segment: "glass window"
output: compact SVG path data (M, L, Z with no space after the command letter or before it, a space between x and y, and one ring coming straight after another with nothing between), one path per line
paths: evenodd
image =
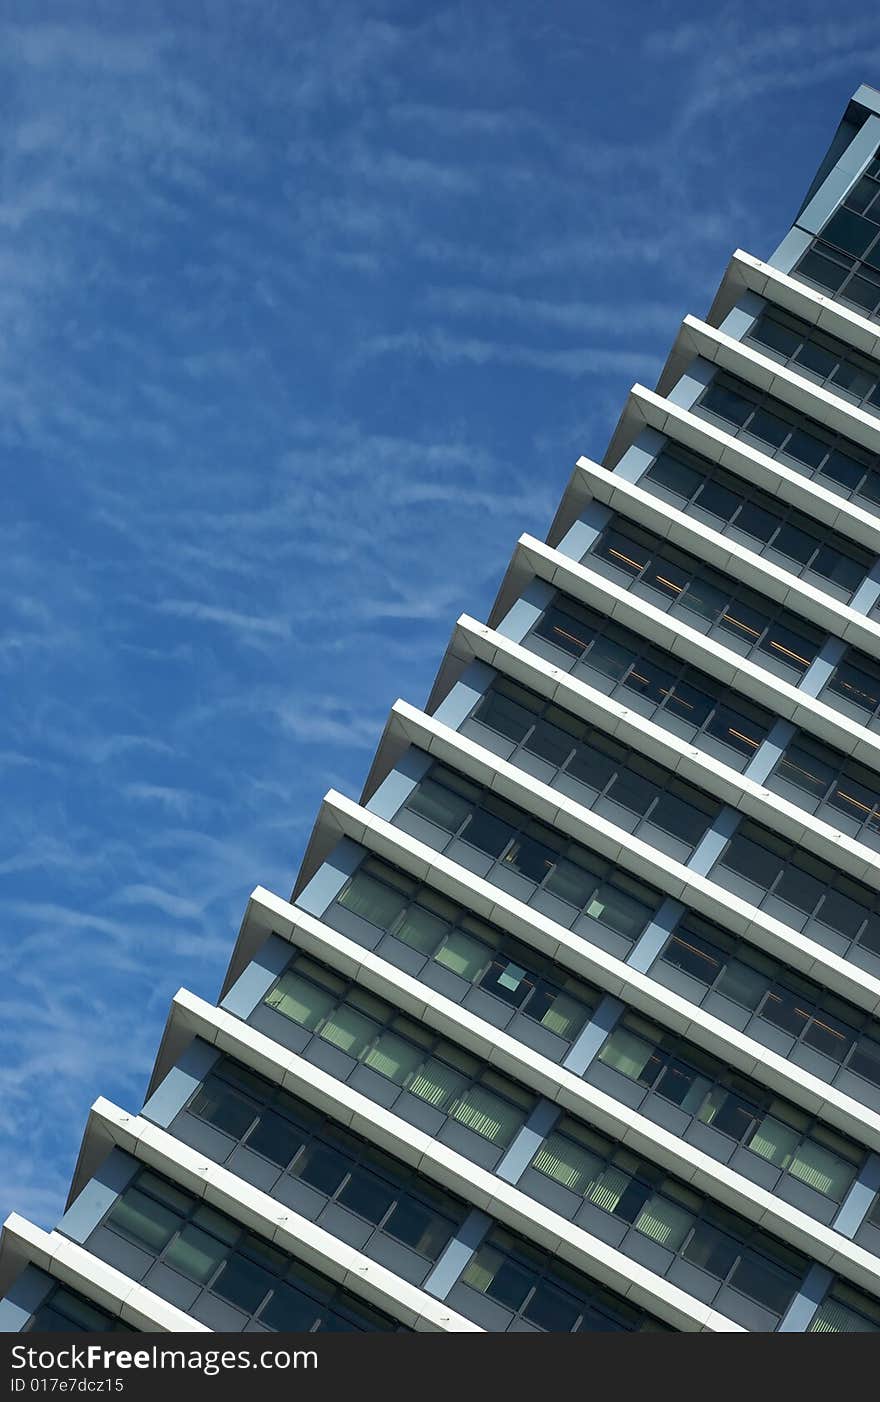
M124 1236L154 1252L162 1251L179 1224L179 1214L137 1190L133 1188L117 1201L108 1218L108 1224Z
M282 1167L290 1163L301 1146L304 1138L303 1132L284 1118L267 1111L262 1114L260 1121L247 1140L248 1148Z
M529 696L534 726L523 733L522 750L537 754L588 788L580 797L588 806L602 796L694 846L718 811L719 804L660 765L646 760L642 755L565 712L536 694L524 693ZM542 847L516 841L504 858L532 880L540 881L553 862ZM481 716L497 687L508 688L510 683L499 677L474 709L474 719ZM509 758L515 764L522 762L518 748ZM471 840L472 827L465 830L466 839Z
M383 1030L372 1045L367 1050L363 1058L364 1064L397 1085L403 1086L409 1077L414 1075L424 1058L424 1052L422 1048L388 1030Z
M380 1329L399 1327L383 1313L376 1311L321 1274L305 1266L219 1212L150 1171L141 1169L106 1218L107 1227L130 1236L133 1223L141 1244L156 1258L212 1295L228 1301L249 1316L242 1328L254 1320L270 1329L295 1326L308 1330L335 1317L348 1321L346 1327ZM149 1286L164 1295L172 1277L151 1275ZM299 1310L290 1309L289 1283L300 1288ZM172 1211L175 1223L169 1235L167 1216ZM99 1235L92 1248L101 1255L101 1239ZM307 1309L302 1302L307 1295L312 1301Z
M464 795L452 791L444 784L436 782L432 779L423 779L406 802L409 809L447 831L456 833L470 813L471 804Z
M807 1328L807 1332L827 1333L880 1332L880 1307L877 1302L856 1289L837 1280L832 1286Z
M824 634L777 603L757 594L741 582L721 574L694 557L669 545L660 538L615 517L582 559L597 557L626 569L627 573L658 589L673 601L673 607L691 613L731 634L751 649L756 647L771 654L777 661L799 672L805 671L824 641Z
M864 712L868 718L872 718L880 707L880 666L872 659L850 647L828 681L825 691L840 696L859 711Z
M192 1280L204 1283L210 1278L219 1263L227 1254L227 1243L219 1240L194 1226L186 1225L167 1251L165 1257L166 1262Z
M607 1138L566 1116L539 1148L530 1165L535 1171L555 1180L608 1213L632 1224L635 1230L718 1279L719 1290L724 1282L781 1316L806 1272L808 1263L802 1255L756 1229L750 1221L718 1205Z
M653 1073L657 1068L658 1060L652 1040L640 1035L623 1024L618 1024L604 1044L598 1055L599 1060L631 1079L648 1082L653 1080Z
M349 1131L328 1121L325 1117L263 1077L249 1077L254 1094L253 1115L257 1117L256 1127L246 1138L247 1145L289 1172L325 1197L336 1199L341 1205L433 1260L438 1255L468 1211L456 1198L420 1179L418 1173ZM222 1059L208 1078L219 1086L236 1081L245 1070L227 1057ZM187 1106L192 1113L199 1092ZM199 1226L210 1226L200 1217Z
M880 902L878 893L837 872L831 866L754 823L746 820L740 827L715 866L735 871L756 886L765 888L765 896L756 903L760 906L772 895L785 902L801 916L812 916L815 921L852 941L858 939L865 944L871 937L873 913Z
M729 690L688 664L684 664L631 632L558 594L558 602L547 609L524 641L527 647L532 636L550 642L581 661L587 667L619 683L625 691L634 692L655 705L654 717L661 725L684 721L694 728L692 734L696 741L701 730L730 747L736 756L749 756L771 728L770 714L740 696L731 701Z
M792 1159L789 1169L792 1176L799 1179L818 1192L839 1202L843 1199L854 1178L854 1170L852 1164L845 1162L830 1150L810 1140L806 1140L798 1148Z
M755 1122L756 1100L760 1101L760 1094L754 1094L758 1089L743 1085L739 1078L734 1077L731 1084L717 1084L707 1096L698 1113L697 1119L738 1142L743 1140Z
M561 1332L660 1329L665 1328L647 1314L548 1254L497 1226L489 1234L462 1272L462 1282L490 1298L544 1332Z
M334 1008L327 1016L319 1031L320 1037L351 1056L360 1057L373 1039L377 1031L375 1023L353 1008L342 1005Z
M870 455L825 427L734 376L720 371L702 394L694 407L696 412L721 420L727 431L754 443L766 454L784 459L810 475L821 474L838 484L848 494L869 495L880 488L880 484ZM841 553L856 561L868 558L867 553L841 540ZM813 534L798 512L784 513L794 525L804 525L809 536ZM876 278L871 283L870 296L874 306L880 298L880 283ZM837 547L839 538L832 535L832 543ZM826 361L831 373L835 366Z
M789 1102L776 1099L758 1085L724 1068L715 1058L633 1014L627 1012L613 1030L598 1054L598 1060L652 1090L723 1134L745 1144L762 1157L825 1195L840 1201L864 1155L856 1145L813 1121Z
M313 1028L318 1035L411 1093L460 1118L472 1112L461 1107L478 1103L482 1092L470 1099L469 1082L479 1071L482 1063L445 1041L434 1037L406 1018L394 1015L390 1006L357 986L341 984L346 996L336 996ZM488 1137L503 1137L515 1118L517 1127L533 1101L504 1078L495 1077L502 1094L497 1106L484 1105L480 1115L474 1114L474 1128ZM288 988L290 976L302 965L317 969L323 978L324 967L301 955L294 955L293 966L278 982ZM270 1006L278 1005L271 990L264 1001ZM516 1108L512 1119L507 1108L508 1099ZM369 1008L371 1017L361 1012L357 1004ZM440 1055L429 1055L430 1046ZM492 1129L490 1119L498 1123ZM383 1026L390 1018L391 1026Z
M437 895L431 888L411 881L410 903L397 913L392 928L397 937L435 959L441 965L470 982L477 983L488 992L540 1022L555 1034L572 1041L598 999L594 988L582 981L568 976L564 981L567 992L563 992L553 979L546 979L543 970L554 971L553 962L442 897L445 920L425 909L425 903L434 903ZM376 858L368 858L373 885L395 878L395 869ZM367 1055L368 1065L374 1061L373 1050ZM414 929L418 939L411 938Z
M380 928L389 928L407 902L405 893L392 887L386 883L377 881L366 872L358 871L338 898L341 904Z
M309 1030L314 1030L334 1005L335 996L291 971L282 977L265 999L267 1005Z
M238 1139L243 1136L255 1118L253 1102L239 1094L231 1087L215 1079L209 1078L199 1092L196 1100L191 1107L192 1113L206 1120L216 1128Z
M390 1217L384 1225L384 1232L430 1260L435 1260L446 1246L452 1233L449 1222L440 1219L426 1207L411 1199L405 1199L396 1204Z
M342 1205L374 1225L379 1223L387 1213L395 1199L395 1193L391 1186L382 1182L374 1174L361 1170L355 1170L339 1192L337 1201Z
M480 1085L473 1085L455 1099L449 1107L450 1116L494 1144L507 1148L522 1122L522 1114L519 1107L505 1101Z
M530 700L531 694L519 688L514 689L513 684L507 683L503 686L496 686L486 695L475 711L475 718L485 725L517 743L521 742L533 727L534 715ZM523 696L517 695L522 690Z
M640 930L659 903L659 896L650 888L632 878L613 871L610 864L488 792L477 790L479 806L475 804L462 830L463 838L511 868L534 884L581 908L586 914L614 928L617 921L627 932L638 920ZM491 824L503 824L503 844ZM474 843L475 831L481 839ZM409 799L404 807L412 807Z
M21 1332L59 1332L94 1331L111 1332L124 1329L122 1322L91 1303L79 1294L60 1285L54 1285L37 1308ZM46 1281L50 1282L52 1278L40 1273Z

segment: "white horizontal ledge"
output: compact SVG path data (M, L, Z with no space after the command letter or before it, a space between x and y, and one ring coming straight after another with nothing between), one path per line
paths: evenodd
M540 1091L564 1110L622 1141L625 1145L850 1280L877 1293L880 1288L880 1260L833 1231L596 1088L515 1043L503 1033L483 1034L496 1053L489 1058L495 1067L525 1084L541 1082ZM438 1181L488 1212L491 1203L505 1212L517 1196L518 1230L548 1246L559 1223L558 1242L553 1248L568 1261L573 1236L570 1222L551 1213L545 1223L538 1202L513 1189L508 1199L503 1181L479 1169L473 1162L422 1135L406 1122L231 1015L182 990L175 996L173 1018L191 1031L307 1101L413 1164ZM656 1313L669 1308L669 1298L661 1305L653 1272L634 1277L635 1264L626 1256L625 1273L641 1293L629 1295ZM609 1258L597 1252L590 1274L609 1267ZM653 1294L642 1293L648 1276ZM611 1285L611 1276L600 1277Z
M868 885L880 889L880 854L768 789L614 699L556 667L546 659L466 615L459 618L454 636L455 646L590 723L712 795L833 864L840 863L842 842L850 844L847 850L848 874L859 875Z
M211 1332L207 1327L92 1254L88 1250L57 1231L47 1232L14 1212L4 1221L0 1243L0 1261L3 1261L5 1279L7 1259L15 1263L16 1275L28 1264L38 1267L58 1282L78 1292L95 1305L137 1332Z
M763 453L699 415L676 404L637 383L632 387L622 421L635 417L643 424L671 438L802 511L816 520L880 555L880 517L821 485L817 479L788 467L779 460Z
M140 1115L131 1115L102 1097L92 1106L84 1140L96 1134L110 1140L116 1146L269 1241L291 1257L319 1271L350 1292L418 1332L483 1332L478 1326L296 1212L240 1178Z
M880 771L880 736L742 655L737 654L595 571L526 534L517 543L510 572L537 577L624 626L671 655L689 663L783 719L788 720L873 769Z
M824 331L859 352L880 362L880 334L876 323L838 302L829 294L824 294L792 276L782 272L744 250L737 249L732 256L707 319L711 324L716 325L726 316L744 290L751 291Z
M226 1054L260 1072L276 1084L426 1176L431 1181L623 1296L681 1330L740 1331L736 1324L523 1192L312 1064L214 1006L182 990L173 1003L171 1019Z
M396 701L382 742L392 749L397 734L444 763L449 764L538 819L602 855L691 907L701 900L701 908L731 905L753 921L759 910L707 876L703 876L646 841L565 795L440 721L404 701ZM858 844L836 833L834 862L845 856L847 875L862 876L877 886L877 867L860 861ZM848 960L843 960L853 983L875 987L880 996L880 981ZM785 930L800 934L781 921L775 921ZM824 949L816 941L806 943Z
M684 320L677 344L708 360L760 390L875 455L880 453L880 418L860 408L788 366L689 314Z
M880 657L880 625L827 593L676 508L662 498L626 480L620 475L582 457L576 465L576 473L592 497L623 516L726 574L734 580L745 583L826 631L875 657Z
M572 971L713 1054L724 1054L737 1069L804 1107L838 1129L880 1152L880 1128L872 1111L769 1050L618 958L433 850L394 825L369 813L351 800L332 792L325 799L320 822L402 869ZM276 928L262 921L263 888L257 888L250 901L244 927L254 948ZM821 981L822 971L806 961L791 958L786 962ZM758 946L783 957L784 949L754 940Z
M535 913L537 923L508 930L537 950L675 1032L779 1094L789 1098L865 1146L880 1152L880 1115L726 1023L607 952ZM327 924L259 886L249 900L245 924L253 929L255 946L273 933L331 963L333 967L397 1003L403 989L410 1001L407 1010L431 1023L438 1007L443 1016L443 1034L483 1056L489 1056L495 1043L482 1037L488 1024L412 976L408 976L373 951L368 951ZM466 881L459 882L455 895L467 905L471 904ZM528 1047L511 1037L521 1056L532 1056ZM397 864L407 869L405 853ZM558 941L543 926L555 931Z

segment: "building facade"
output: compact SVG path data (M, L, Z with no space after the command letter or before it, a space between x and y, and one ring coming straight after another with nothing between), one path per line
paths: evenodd
M12 1214L0 1245L0 1329L206 1330L880 1332L880 92L858 89L793 227L769 262L737 250L706 319L686 316L656 390L633 387L603 463L579 459L546 541L522 536L487 624L460 617L425 710L395 703L359 803L332 790L325 798L290 902L259 887L252 893L217 1006L182 990L174 1000L144 1108L134 1114L101 1099L91 1109L65 1215L49 1233Z

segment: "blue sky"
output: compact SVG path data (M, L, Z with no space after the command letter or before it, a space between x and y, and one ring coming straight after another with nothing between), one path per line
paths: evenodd
M0 110L4 137L0 187L0 451L7 508L0 519L3 597L0 858L4 966L0 1019L0 1217L13 1207L50 1226L60 1213L90 1102L100 1093L137 1110L173 992L182 984L214 1000L249 891L257 882L288 895L323 793L333 785L357 797L389 706L398 695L422 704L458 613L486 614L519 532L543 534L577 455L601 457L631 382L653 385L682 315L705 312L733 246L766 256L783 236L855 86L880 79L880 11L851 3L838 23L814 0L725 4L397 3L382 0L108 5L0 3Z

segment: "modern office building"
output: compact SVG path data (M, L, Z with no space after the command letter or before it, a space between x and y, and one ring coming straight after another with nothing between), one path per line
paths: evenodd
M144 1107L135 1113L100 1099L91 1109L65 1215L50 1233L12 1214L0 1250L0 1329L517 1331L880 1331L880 187L880 92L856 92L793 226L768 262L737 250L706 319L686 316L655 391L634 386L603 462L578 460L546 542L522 536L488 622L460 617L426 708L395 703L360 802L331 791L324 801L290 901L259 887L252 893L217 1006L183 991L175 997Z

